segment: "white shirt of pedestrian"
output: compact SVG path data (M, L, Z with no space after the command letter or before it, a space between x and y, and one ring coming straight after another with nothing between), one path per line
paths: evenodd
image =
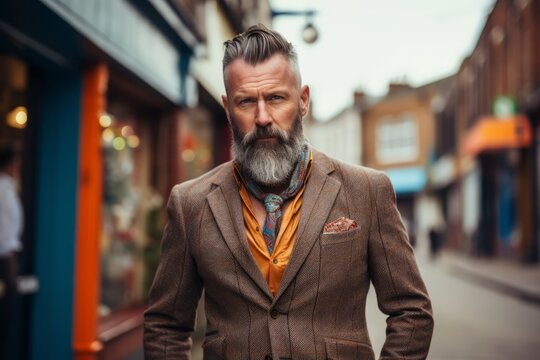
M22 205L17 193L15 181L12 177L6 174L0 173L0 257L5 257L11 255L12 252L21 250L22 246L20 239L23 228L23 214Z

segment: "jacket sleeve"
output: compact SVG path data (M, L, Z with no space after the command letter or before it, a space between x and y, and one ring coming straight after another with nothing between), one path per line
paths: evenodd
M382 173L378 173L372 181L372 196L374 208L369 243L369 265L371 280L376 290L378 305L381 311L388 315L387 321L386 340L381 352L380 360L399 359L426 359L429 349L434 325L433 321L431 303L425 286L418 269L413 252L408 240L406 232L396 205L395 193L388 177Z
M146 360L154 360L191 359L191 333L193 332L198 301L201 295L202 283L197 273L195 264L190 251L190 242L187 235L189 233L186 228L186 215L182 206L180 186L176 186L172 191L167 206L168 221L162 238L160 263L158 267L150 293L149 306L144 315L144 352Z

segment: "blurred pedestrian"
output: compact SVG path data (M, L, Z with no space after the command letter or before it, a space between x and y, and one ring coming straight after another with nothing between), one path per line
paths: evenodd
M430 254L432 259L435 259L439 253L444 244L444 239L445 229L444 224L441 223L431 226L428 233L430 244Z
M15 180L19 164L17 154L13 146L2 146L0 149L0 279L3 284L3 294L0 300L0 359L8 359L8 350L10 342L9 334L13 332L14 323L13 318L14 309L16 304L17 288L16 276L18 267L17 262L17 252L21 250L21 243L20 238L23 227L23 215L22 206L17 193Z
M438 252L440 243L440 236L439 231L436 227L432 227L429 231L430 249L430 253L432 258L435 258Z
M204 288L207 325L203 346L205 359L367 359L375 359L368 334L365 313L366 299L371 280L377 293L379 307L388 317L385 343L380 356L385 359L426 359L433 328L430 302L397 208L393 189L388 177L381 172L340 162L312 149L303 134L302 119L309 111L309 87L301 84L296 52L290 43L279 34L259 24L225 43L223 65L226 94L221 98L233 133L233 161L222 165L199 178L173 187L168 205L168 221L162 241L161 261L150 293L150 305L145 314L145 356L147 360L170 359L189 359L197 304Z

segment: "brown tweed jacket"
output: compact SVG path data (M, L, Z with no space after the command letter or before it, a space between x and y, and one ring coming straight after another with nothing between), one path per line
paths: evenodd
M248 248L242 214L242 207L231 164L227 163L200 177L173 187L168 205L168 221L163 238L161 261L151 290L149 307L145 314L145 359L190 359L191 340L197 303L204 288L207 331L203 346L205 359L259 360L268 359L374 359L366 325L365 311L366 297L371 281L375 288L380 309L388 316L386 338L380 359L426 359L433 329L430 300L420 275L402 222L396 207L394 191L388 178L382 173L367 168L345 164L314 150L312 169L303 198L302 212L295 246L278 291L273 298ZM325 224L341 217L355 220L359 227L345 232L325 234L323 230Z

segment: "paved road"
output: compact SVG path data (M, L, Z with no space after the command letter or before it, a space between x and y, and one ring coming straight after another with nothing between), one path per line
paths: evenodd
M540 359L540 307L497 292L470 282L466 279L457 277L442 263L425 260L419 257L419 265L433 302L435 321L435 329L429 359L436 360L478 360L482 359L499 360L527 360ZM372 341L378 355L384 339L385 319L377 309L374 292L370 291L367 314Z

